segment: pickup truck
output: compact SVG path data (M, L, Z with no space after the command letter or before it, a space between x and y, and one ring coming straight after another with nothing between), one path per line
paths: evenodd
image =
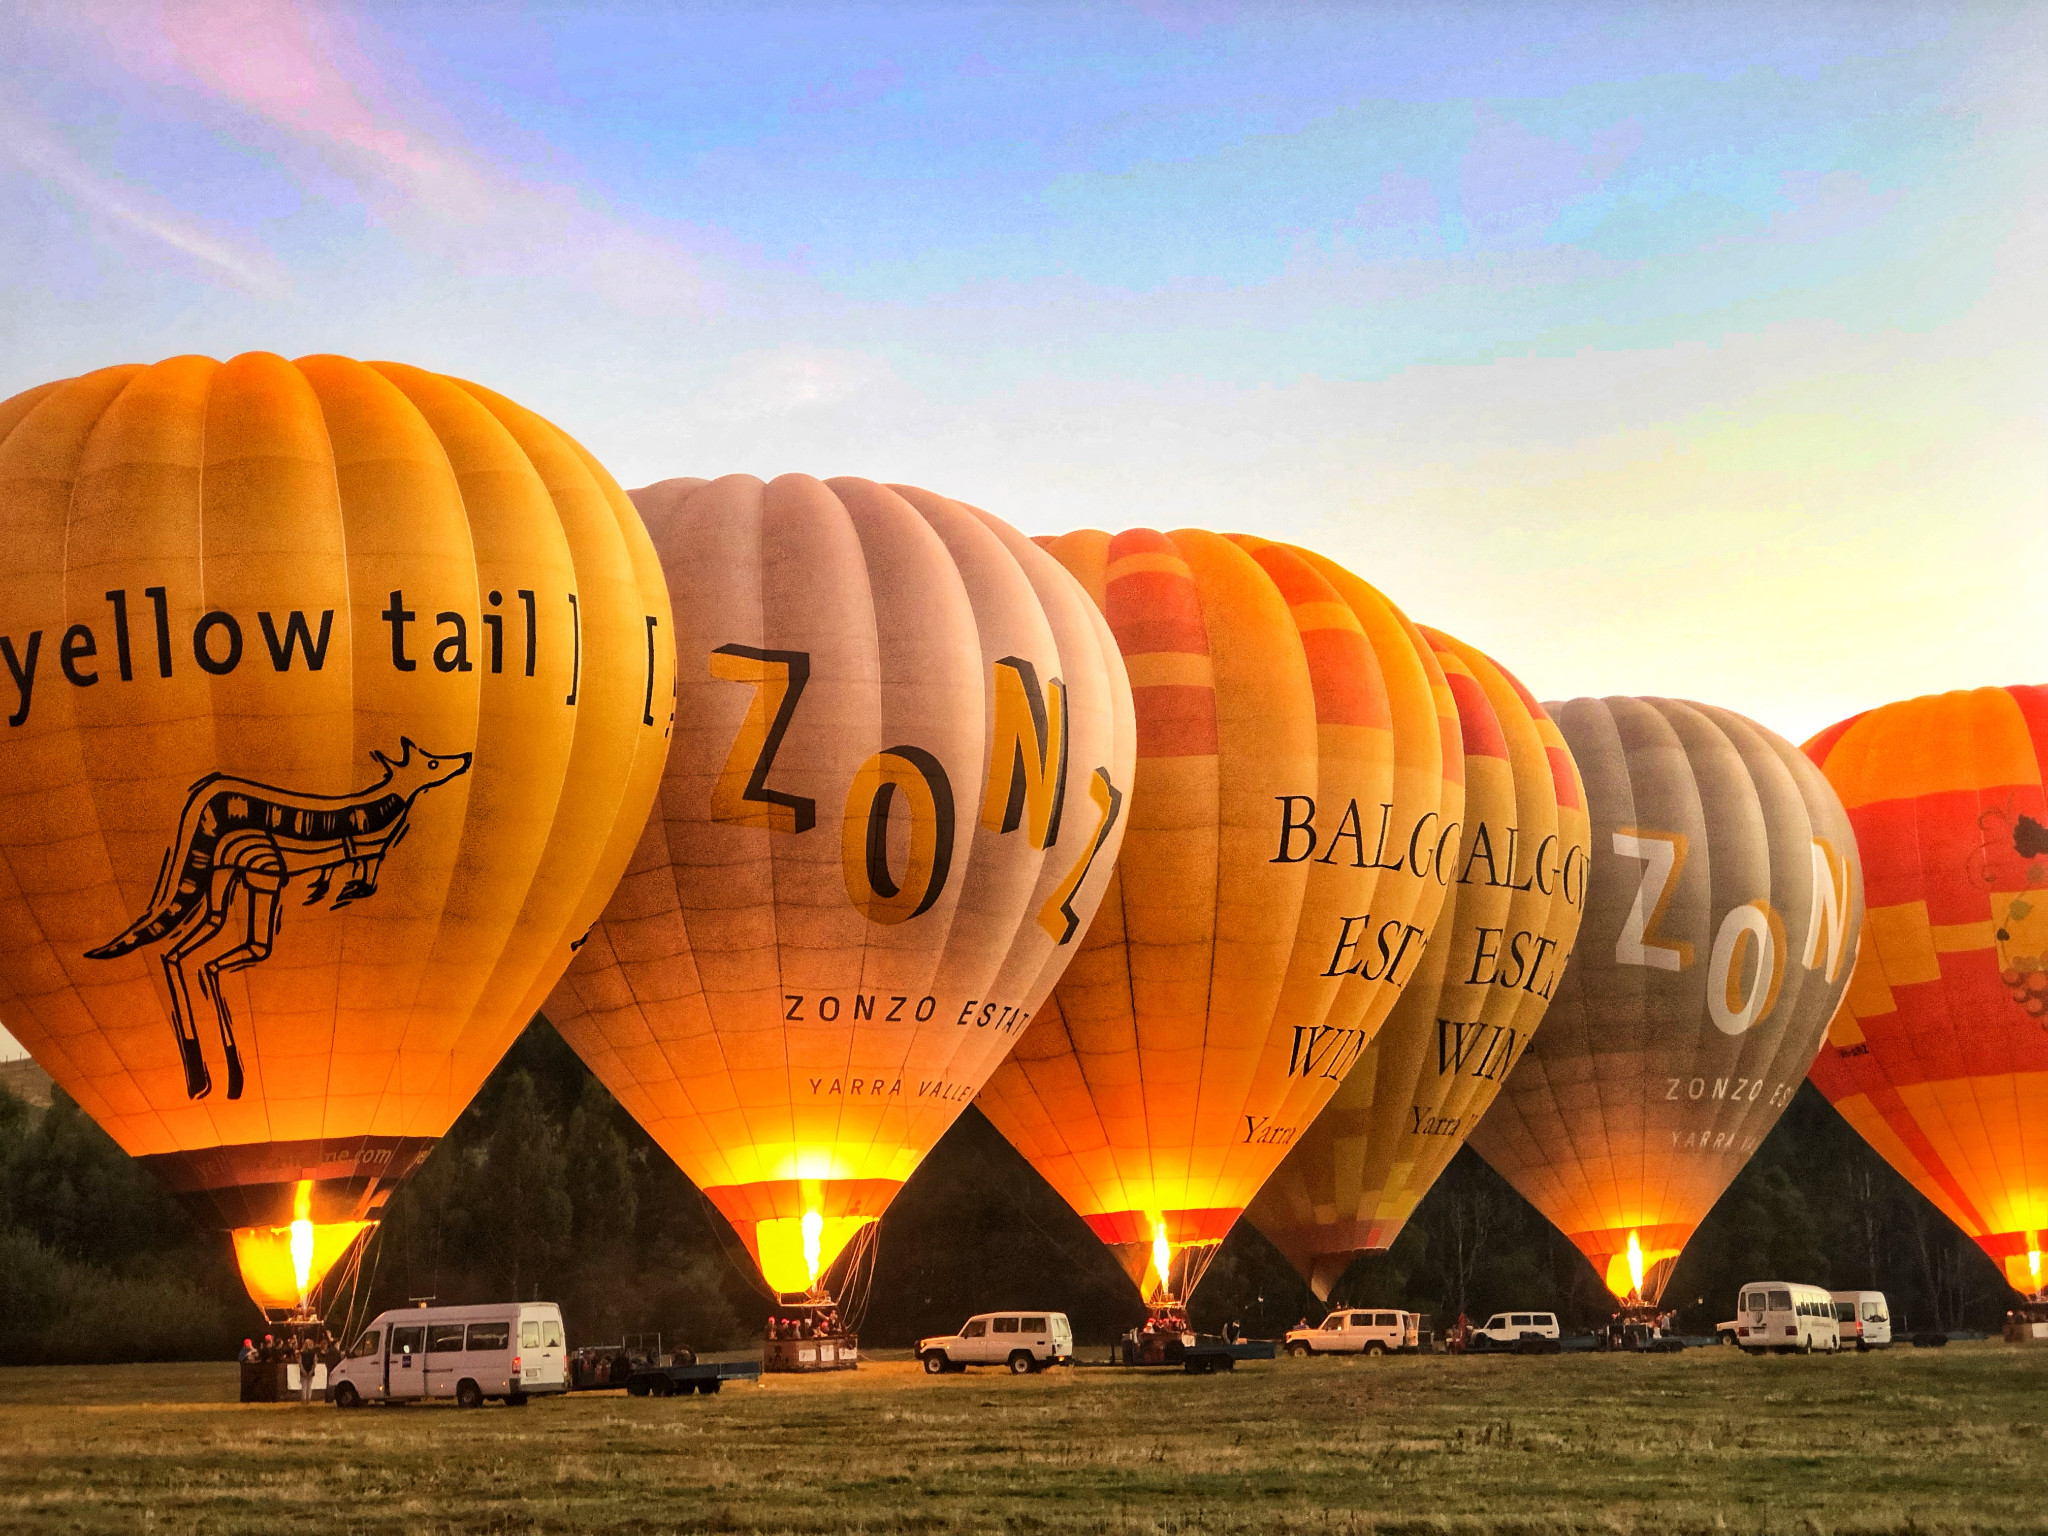
M1283 1344L1289 1354L1296 1357L1318 1354L1354 1353L1375 1356L1396 1352L1415 1352L1419 1346L1420 1315L1393 1310L1345 1310L1331 1312L1320 1327L1289 1330Z

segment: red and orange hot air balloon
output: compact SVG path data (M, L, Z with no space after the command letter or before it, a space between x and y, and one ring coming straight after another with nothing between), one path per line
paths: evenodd
M2036 1297L2048 1286L2042 1253L2048 1230L2048 801L2042 773L2048 761L2048 687L2024 685L1953 692L1890 704L1834 725L1805 745L1843 799L1862 857L1869 902L1862 953L1810 1078L1867 1141L1999 1263L2009 1284Z
M1088 1222L1153 1302L1185 1299L1244 1206L1350 1070L1424 957L1457 846L1462 787L1454 705L1433 655L1401 613L1365 583L1319 556L1257 539L1144 531L1071 533L1046 544L1101 607L1131 676L1138 758L1123 852L1100 914L1063 980L977 1100L986 1115Z
M1101 900L1124 828L1134 740L1128 687L1110 633L1080 587L1048 554L991 515L921 490L797 476L669 481L634 492L660 554L679 624L677 736L659 800L626 878L545 1010L566 1039L734 1226L776 1292L813 1293L837 1257L871 1225L1036 1014Z
M666 749L672 657L668 600L641 520L602 467L550 424L483 388L394 364L253 354L105 369L0 403L0 646L11 691L0 749L0 1019L89 1114L209 1223L228 1227L251 1296L279 1309L302 1306L466 1105L546 994L617 881L654 795Z

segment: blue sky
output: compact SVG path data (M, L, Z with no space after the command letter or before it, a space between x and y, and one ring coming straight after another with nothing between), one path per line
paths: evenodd
M2041 615L2048 586L2048 7L1820 6L440 6L170 5L98 0L16 8L0 80L4 393L110 362L257 348L399 358L489 382L574 431L630 486L674 474L845 472L931 485L1038 531L1189 523L1297 539L1352 565L1424 620L1490 649L1541 694L1666 693L1726 703L1796 737L1889 696L2048 673Z

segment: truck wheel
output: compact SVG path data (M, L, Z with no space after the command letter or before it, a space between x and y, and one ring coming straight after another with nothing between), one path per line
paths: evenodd
M1011 1374L1020 1376L1034 1372L1037 1364L1029 1351L1017 1350L1011 1353L1008 1360L1008 1368Z
M361 1406L361 1398L353 1383L344 1381L336 1385L332 1394L332 1401L337 1408L352 1409Z
M937 1375L945 1373L949 1362L944 1352L935 1350L926 1352L922 1358L924 1371L929 1375Z
M660 1398L667 1398L674 1394L675 1384L671 1378L665 1375L657 1374L651 1380L651 1389L654 1396Z
M1235 1357L1229 1356L1224 1356L1214 1360L1212 1368L1226 1372L1233 1371L1236 1363Z
M483 1402L483 1395L477 1383L470 1379L464 1379L457 1384L456 1401L459 1407L467 1409L480 1408Z
M1364 1353L1372 1357L1378 1357L1384 1355L1385 1351L1384 1347L1379 1341L1372 1341L1366 1347Z
M1312 1352L1311 1347L1304 1341L1296 1341L1287 1346L1288 1355L1295 1358L1307 1358Z
M698 1392L703 1395L714 1395L720 1392L722 1387L722 1381L716 1378L701 1381L698 1385Z
M638 1377L631 1377L624 1383L629 1396L643 1397L648 1395L649 1389L647 1382L643 1379Z

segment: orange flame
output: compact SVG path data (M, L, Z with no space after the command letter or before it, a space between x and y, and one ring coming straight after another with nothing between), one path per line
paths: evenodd
M310 1286L310 1275L314 1251L314 1231L311 1215L312 1179L300 1179L295 1193L294 1218L290 1225L289 1246L300 1303L305 1304Z
M1164 1221L1155 1221L1155 1233L1152 1246L1152 1264L1158 1278L1159 1295L1170 1295L1171 1285L1171 1252Z
M801 1230L805 1261L809 1274L811 1287L815 1290L821 1269L821 1242L824 1222L821 1211L814 1209L804 1213L801 1222Z
M1643 1254L1636 1232L1632 1230L1629 1234L1627 1248L1627 1258L1631 1284L1631 1295L1640 1301L1644 1279L1644 1261Z

